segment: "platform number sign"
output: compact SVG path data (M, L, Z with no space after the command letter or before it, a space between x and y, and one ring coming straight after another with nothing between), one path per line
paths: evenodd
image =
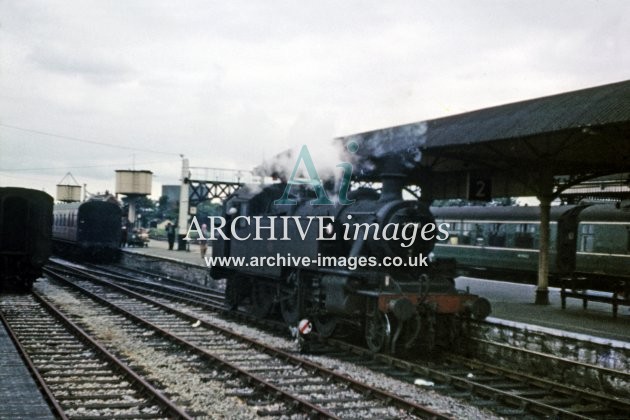
M471 176L469 179L468 194L468 200L475 201L491 201L492 197L492 180L489 178L480 178Z

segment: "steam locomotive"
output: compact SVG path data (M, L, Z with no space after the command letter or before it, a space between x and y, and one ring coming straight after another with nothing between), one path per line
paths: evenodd
M29 290L36 279L42 275L42 267L49 258L51 251L51 232L53 199L46 193L31 189L6 187L0 189L0 290L18 289Z
M71 258L101 262L108 262L116 260L119 255L119 249L121 238L121 209L118 204L107 201L92 200L80 203L74 203L58 204L54 206L53 239L53 246L56 253Z
M295 205L278 205L273 202L283 195L286 184L275 184L265 187L242 187L226 200L220 226L211 226L213 258L223 257L224 264L211 267L211 275L215 278L226 278L227 303L230 309L243 308L260 317L268 317L278 312L289 326L296 326L301 319L310 319L321 336L330 336L341 330L362 333L369 348L375 352L392 352L429 351L439 345L449 346L462 335L462 322L471 316L482 319L490 313L489 301L477 296L457 291L453 283L454 265L452 259L429 260L439 229L427 205L417 201L402 200L402 178L395 176L382 176L383 191L364 188L348 193L348 199L356 201L348 205L313 205L313 189L291 186Z

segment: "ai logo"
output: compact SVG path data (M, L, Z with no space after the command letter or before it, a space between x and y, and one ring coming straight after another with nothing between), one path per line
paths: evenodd
M318 174L307 146L303 145L296 162L283 194L281 198L274 201L274 205L296 205L297 201L289 198L291 186L296 185L311 185L317 195L317 199L310 202L311 205L332 205L334 204L329 198L323 186L323 184ZM348 200L347 195L351 180L353 167L351 163L347 162L341 162L335 166L342 168L343 174L338 196L338 202L342 205L348 205L354 203L355 200ZM304 162L308 176L308 180L296 179L296 175L301 162ZM346 149L351 153L356 153L359 147L356 142L349 142Z

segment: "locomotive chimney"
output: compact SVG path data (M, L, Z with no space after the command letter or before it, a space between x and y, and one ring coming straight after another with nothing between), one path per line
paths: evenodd
M380 201L402 200L402 190L404 186L404 182L406 178L403 174L397 173L383 173L381 178L382 180L382 190L381 194Z
M394 156L388 155L382 162L382 173L381 177L382 187L382 191L380 201L402 200L402 191L406 177L400 170L402 165L402 163L399 156Z

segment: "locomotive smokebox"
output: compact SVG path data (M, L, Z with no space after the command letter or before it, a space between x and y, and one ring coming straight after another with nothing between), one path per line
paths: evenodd
M416 308L410 300L403 298L391 300L388 305L390 311L401 321L405 321L411 319L416 313Z

